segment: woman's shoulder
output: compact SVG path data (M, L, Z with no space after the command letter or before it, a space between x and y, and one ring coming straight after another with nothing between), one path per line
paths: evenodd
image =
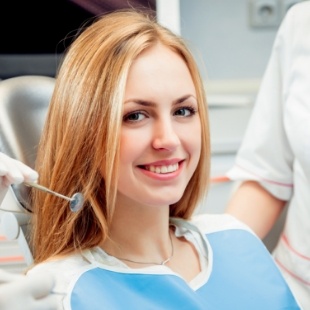
M43 262L33 265L29 272L42 272L42 270L53 270L66 269L68 266L78 268L86 264L88 264L87 263L81 254L71 254L71 255L49 259Z
M284 21L288 26L288 30L286 31L293 31L293 34L294 33L299 30L304 31L308 29L308 28L304 29L305 26L309 26L310 24L310 1L304 1L294 5L288 10L286 15Z
M37 264L28 270L27 274L31 275L34 274L40 274L49 273L53 275L55 279L55 285L54 290L60 293L66 293L69 285L73 278L79 275L84 269L89 268L90 264L87 260L84 259L83 255L79 254L72 254L72 255L60 258L56 258L45 261Z
M227 230L237 230L235 229L248 231L250 233L254 234L252 230L246 225L240 221L236 218L229 214L224 213L222 214L198 214L194 216L191 220L192 224L193 224L199 228L203 233L210 233L222 231Z
M291 7L288 11L288 16L303 17L310 16L310 11L309 13L310 7L310 1L303 1L298 3L297 3Z

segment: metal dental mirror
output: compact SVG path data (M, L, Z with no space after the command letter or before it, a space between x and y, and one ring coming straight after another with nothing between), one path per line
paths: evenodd
M82 193L78 192L73 195L72 197L68 197L61 194L57 192L51 190L39 184L32 182L24 182L25 185L31 187L35 188L37 189L48 193L64 199L70 202L70 209L72 212L76 212L80 210L82 207L84 202L84 198Z

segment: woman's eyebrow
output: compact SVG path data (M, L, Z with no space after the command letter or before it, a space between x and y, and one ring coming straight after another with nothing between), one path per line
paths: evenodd
M130 102L135 103L142 106L150 107L154 107L157 105L154 102L150 101L143 100L139 99L129 99L124 102L125 104Z
M152 101L150 101L138 99L130 98L132 99L128 99L124 102L125 104L130 102L135 103L142 106L149 107L155 107L156 105L156 103ZM182 103L191 97L196 100L196 98L194 95L188 94L189 95L185 95L173 101L173 104L180 104Z
M191 97L196 100L196 97L194 95L188 94L189 95L185 95L178 99L174 101L174 104L178 104L182 103Z

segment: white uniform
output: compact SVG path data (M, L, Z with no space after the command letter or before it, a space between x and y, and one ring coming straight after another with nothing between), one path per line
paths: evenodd
M290 201L285 228L274 252L274 256L293 291L305 309L310 309L310 0L291 7L279 29L274 44L271 55L244 138L237 155L235 165L228 173L228 177L234 180L256 180L273 195L280 199Z

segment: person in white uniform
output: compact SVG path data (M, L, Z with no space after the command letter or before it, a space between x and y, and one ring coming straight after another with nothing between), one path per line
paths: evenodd
M230 179L240 181L241 185L234 191L226 211L248 224L256 233L259 237L264 238L273 226L288 202L289 205L285 225L279 241L273 253L276 261L288 282L305 309L310 309L310 0L295 5L288 11L277 33L271 55L265 72L262 81L243 141L237 154L235 164L227 174Z
M78 191L84 195L84 203L78 208L71 208L68 200L33 189L32 204L34 215L32 242L35 264L27 275L51 273L56 277L55 291L65 295L60 307L67 310L132 309L189 309L193 310L216 309L301 309L269 252L260 239L245 225L230 215L193 215L196 207L206 195L209 180L210 144L207 108L203 82L193 56L180 37L158 24L153 16L134 11L121 11L104 15L82 31L70 47L59 70L37 154L36 167L39 174L39 183L69 197Z

